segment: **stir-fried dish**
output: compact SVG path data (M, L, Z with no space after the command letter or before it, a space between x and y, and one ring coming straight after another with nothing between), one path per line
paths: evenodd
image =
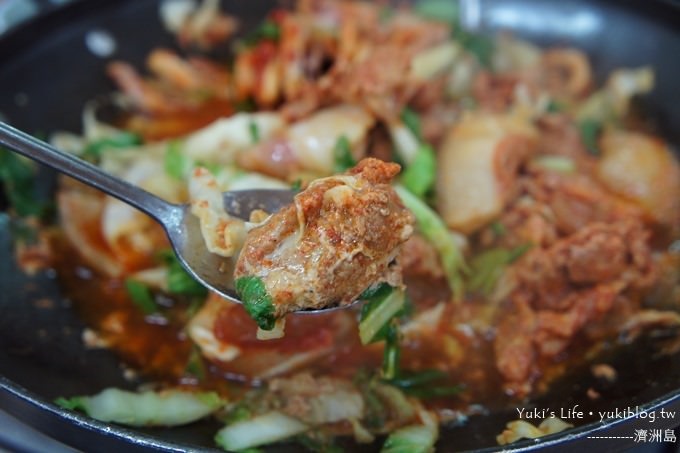
M162 20L178 38L179 50L153 49L143 69L112 60L106 69L118 90L85 106L83 135L55 132L51 142L173 203L191 203L210 251L236 260L235 280L243 306L219 298L192 280L175 258L159 225L133 208L68 179L59 180L57 227L40 222L26 197L27 163L8 154L0 155L14 171L2 175L15 215L37 231L33 241L17 243L17 257L28 271L44 265L56 267L63 289L90 326L82 336L88 346L111 348L148 383L142 393L109 388L96 395L59 399L60 404L102 420L137 426L185 424L212 414L225 424L216 435L216 444L232 452L282 441L297 441L312 450L328 452L337 436L353 436L356 442L381 444L383 451L431 451L437 441L439 426L481 409L492 411L539 395L572 364L593 356L604 342L628 341L652 329L680 327L680 167L668 144L655 133L654 124L637 110L635 99L654 89L654 72L648 67L616 69L602 82L596 80L586 54L568 46L543 49L504 33L493 37L467 33L456 22L453 2L423 2L412 8L389 8L377 2L302 1L292 10L273 10L254 31L246 31L213 0L192 9L182 2L162 3ZM275 213L254 212L247 223L224 213L221 191L274 187L297 192L294 203ZM572 425L553 417L536 426L518 420L497 438L500 443L557 432ZM364 302L342 310L312 315L289 314L300 309L349 304L358 299ZM227 62L209 56L215 48L231 48Z

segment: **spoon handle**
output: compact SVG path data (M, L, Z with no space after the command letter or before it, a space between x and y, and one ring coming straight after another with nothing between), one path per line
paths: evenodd
M143 189L107 173L96 166L74 156L61 151L44 142L33 137L5 123L0 122L0 144L18 153L55 169L78 180L83 183L98 189L135 207L146 213L167 227L173 225L182 213L182 207L167 202Z

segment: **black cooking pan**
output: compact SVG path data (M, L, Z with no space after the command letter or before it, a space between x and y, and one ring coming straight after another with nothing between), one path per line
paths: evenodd
M55 274L46 272L30 278L18 271L12 259L11 238L5 215L0 218L0 407L52 437L85 451L139 451L149 449L180 451L215 448L212 437L219 427L215 422L204 422L173 429L127 429L98 422L59 408L51 403L56 396L94 393L108 386L134 388L138 383L124 380L120 364L109 351L84 349L81 339L83 324L70 309L69 301L61 296ZM105 60L88 51L84 37L94 29L111 33L116 43L115 58L129 61L141 68L148 51L157 46L173 47L174 39L163 30L158 18L158 2L151 0L80 0L37 19L0 39L0 115L16 127L35 133L63 130L80 131L80 113L86 100L114 89L104 72ZM676 145L680 143L680 90L676 89L680 71L680 10L672 4L658 1L603 1L480 0L463 3L462 16L467 26L489 30L507 29L542 44L570 44L583 48L592 56L599 82L615 67L650 64L656 69L656 90L646 98L643 107L655 118L660 132ZM635 447L632 438L636 429L673 429L680 424L680 356L658 355L659 334L623 348L609 347L597 360L612 364L620 374L617 383L607 384L591 376L588 363L567 373L544 397L518 406L569 410L577 404L585 418L572 420L577 428L536 441L524 441L511 445L525 450L548 447L570 451L579 448L613 451ZM518 418L514 407L504 412L472 416L463 424L443 428L438 448L442 451L495 448L495 438L507 421ZM274 2L230 0L223 7L243 18L246 28L257 22ZM600 422L599 411L628 409L658 414L654 424L639 416ZM42 190L48 197L54 180L48 171L42 171ZM588 387L597 390L603 397L593 401L585 397ZM659 419L661 409L677 412L674 417ZM677 443L655 443L655 446L675 450ZM283 449L295 452L295 445Z

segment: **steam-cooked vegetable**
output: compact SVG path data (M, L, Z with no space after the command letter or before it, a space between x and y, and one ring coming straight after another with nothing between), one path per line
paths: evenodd
M224 404L223 400L214 392L193 392L178 390L168 390L160 392L148 392L135 393L114 388L109 388L93 396L78 396L70 398L60 398L55 401L58 405L71 410L82 410L93 418L106 422L113 422L131 426L178 426L196 421L214 412Z
M463 256L453 238L451 234L442 220L429 206L402 186L397 185L395 188L405 206L414 214L418 228L423 236L428 240L437 251L439 255L446 274L448 282L457 299L463 296L464 290L462 275L465 271L466 267Z
M310 427L296 419L277 411L273 411L247 420L237 422L229 425L221 429L217 434L215 438L216 443L224 449L230 451L238 451L287 439L307 431Z

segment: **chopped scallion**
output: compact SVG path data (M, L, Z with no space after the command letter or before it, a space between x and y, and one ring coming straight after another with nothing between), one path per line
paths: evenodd
M443 220L426 203L402 186L396 184L395 189L406 207L414 214L419 231L437 251L442 262L448 281L456 300L460 300L464 294L463 273L467 271L467 267L460 251Z
M260 134L259 127L257 123L251 120L248 125L251 141L254 145L255 144L259 143L260 139Z
M237 279L235 283L236 291L243 303L244 307L248 313L256 322L261 329L266 330L271 330L275 327L276 319L274 315L274 307L272 297L268 293L262 279L256 276L245 276Z
M407 189L417 196L422 197L433 188L436 172L436 159L434 151L429 145L421 144L419 147L415 157L402 173L401 182Z
M333 152L334 154L334 173L341 173L355 166L356 162L352 154L350 142L346 136L342 135L336 141Z
M200 381L204 380L206 375L206 369L201 352L197 345L192 348L192 349L186 364L185 371L187 374L194 377Z
M414 135L420 142L422 139L422 131L420 117L415 111L408 107L405 107L402 111L400 117L403 122Z
M474 258L471 263L472 270L470 279L468 283L471 290L486 294L490 294L493 290L498 280L502 275L506 266L515 261L531 248L531 244L525 244L509 250L500 248L495 248L487 250L481 253Z
M8 150L0 148L0 181L4 186L6 195L9 202L14 209L17 215L21 217L34 216L39 216L43 214L46 206L37 196L35 186L35 179L36 169L32 161L26 159Z
M133 302L146 316L158 312L158 307L154 299L151 291L147 286L140 282L130 279L126 279L124 283L128 294Z
M400 359L401 354L400 351L399 336L398 327L393 322L388 326L383 354L382 374L384 379L393 379L397 377L399 373Z
M167 284L168 292L174 294L178 294L190 296L203 297L207 296L208 290L191 276L181 265L176 255L171 250L161 251L161 256L166 265L168 270L167 275Z
M390 321L404 308L405 300L405 295L403 291L392 289L389 292L383 293L366 303L362 309L359 327L359 333L362 344L368 344L385 339L388 335Z
M457 3L449 0L421 0L414 4L414 11L421 16L432 20L436 20L453 24L458 24L459 20L459 7Z
M240 41L240 45L245 48L250 48L255 46L263 40L278 42L280 38L281 32L279 25L275 22L268 19L261 23L259 27L251 32L250 34Z
M135 133L127 131L122 131L114 135L97 140L88 144L83 151L83 157L88 158L95 159L95 160L100 158L103 151L112 148L124 148L138 145L142 143L141 137Z
M167 174L172 177L179 180L183 180L189 169L190 164L187 158L183 153L181 142L174 140L168 143L164 159L164 167Z
M598 138L602 128L602 125L599 121L591 119L585 119L579 122L579 129L584 146L589 153L595 156L599 156L601 152L598 142Z

